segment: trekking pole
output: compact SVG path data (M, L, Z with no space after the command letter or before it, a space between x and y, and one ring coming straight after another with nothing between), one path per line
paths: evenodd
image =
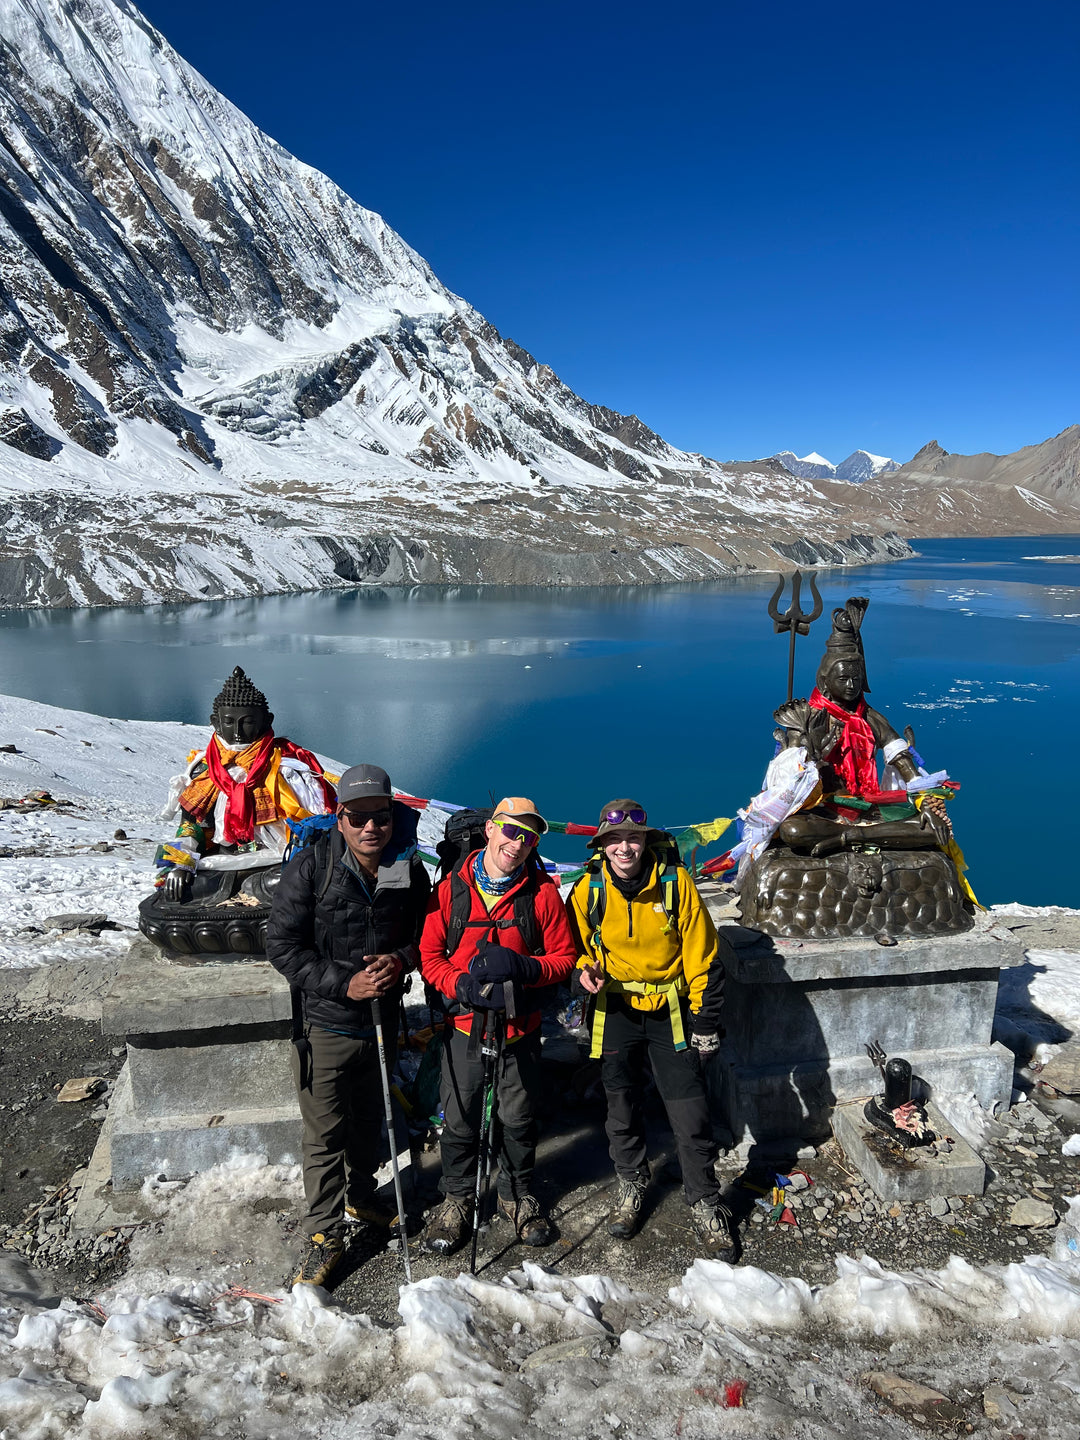
M482 1196L485 1192L490 1174L492 1141L499 1046L498 1018L489 1010L484 1012L484 1031L480 1050L484 1063L481 1120L475 1188L470 1273L475 1276Z
M371 1001L372 1015L376 1033L381 1078L395 1196L397 1207L404 1268L407 1283L411 1283L411 1269L408 1245L407 1222L398 1163L397 1144L391 1101L388 1072L386 1059L380 1000L374 997Z

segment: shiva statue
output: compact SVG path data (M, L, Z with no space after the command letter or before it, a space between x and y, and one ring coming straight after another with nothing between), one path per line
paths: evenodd
M781 822L777 837L794 851L819 857L845 849L907 850L946 847L952 832L941 796L927 795L918 810L907 798L907 786L918 781L921 772L912 750L914 736L910 729L902 738L883 715L865 702L869 692L861 632L869 600L854 596L833 612L833 625L809 700L790 700L773 713L778 725L775 735L782 748L804 747L807 757L817 764L822 800ZM879 782L876 752L881 751L885 762L884 776ZM894 818L899 808L910 812L903 818Z
M966 867L944 807L958 787L944 770L929 775L915 749L911 727L901 736L883 714L867 703L868 684L861 629L869 601L855 596L833 612L833 627L809 699L791 699L775 711L777 752L766 773L764 788L741 812L741 840L726 858L739 866L737 884L744 923L770 934L792 938L872 936L884 944L896 944L897 937L956 933L972 927L976 901L962 873ZM879 777L877 754L885 763Z

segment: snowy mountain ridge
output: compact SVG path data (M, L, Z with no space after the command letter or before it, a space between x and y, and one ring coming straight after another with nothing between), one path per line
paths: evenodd
M0 604L28 605L176 600L376 581L595 583L703 578L800 563L844 563L909 554L890 516L861 517L857 535L835 496L766 462L726 465L674 448L637 419L587 402L439 282L428 265L382 219L271 140L182 60L128 0L9 0L0 10L0 131L0 235L7 260L0 276Z
M772 458L780 461L790 473L804 479L834 479L856 483L901 469L899 463L888 457L875 455L863 449L857 449L837 466L815 451L801 458L789 450L777 452Z

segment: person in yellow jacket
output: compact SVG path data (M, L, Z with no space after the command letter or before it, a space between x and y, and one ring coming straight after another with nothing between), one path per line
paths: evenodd
M615 1238L630 1238L639 1227L648 1178L644 1107L645 1067L649 1061L672 1128L694 1227L710 1256L731 1261L737 1260L737 1240L715 1176L716 1149L700 1062L719 1048L722 971L714 968L718 947L716 930L685 867L670 865L654 846L663 834L649 828L645 809L632 799L610 801L601 812L597 833L588 843L601 852L600 865L577 882L566 902L579 953L577 975L583 990L595 997L592 1025L592 1055L600 1059L607 1104L606 1130L618 1185L606 1229Z

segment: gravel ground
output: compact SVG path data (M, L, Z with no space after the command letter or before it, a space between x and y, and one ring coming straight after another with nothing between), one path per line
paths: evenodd
M945 1204L888 1205L861 1181L834 1140L797 1161L815 1183L788 1199L796 1224L777 1224L754 1201L775 1179L773 1170L745 1170L733 1156L719 1159L718 1174L740 1223L744 1263L818 1284L834 1279L836 1254L870 1255L889 1269L938 1268L954 1253L974 1263L1006 1262L1050 1250L1054 1229L1019 1229L1008 1222L1013 1206L1021 1197L1046 1200L1063 1214L1063 1196L1080 1190L1080 1160L1062 1157L1061 1144L1074 1127L1054 1112L1054 1101L1034 1088L1032 1097L995 1121L984 1154L992 1175L984 1197L950 1196ZM0 1195L0 1246L17 1252L75 1292L99 1286L124 1271L131 1226L96 1237L73 1237L69 1225L82 1172L98 1136L108 1091L86 1102L57 1104L56 1089L68 1078L92 1075L113 1081L124 1059L112 1039L84 1020L33 1017L24 1011L0 1020L0 1074L4 1078L5 1108L16 1120L5 1129ZM550 1064L538 1190L551 1209L559 1234L544 1250L524 1251L501 1216L485 1227L479 1248L480 1274L495 1280L529 1259L546 1266L567 1262L576 1273L604 1273L659 1295L675 1284L700 1250L690 1227L661 1106L654 1095L650 1110L652 1179L642 1232L630 1242L613 1241L604 1228L612 1181L603 1131L603 1100L588 1089L589 1072ZM265 1239L256 1254L240 1213L223 1226L206 1263L234 1266L236 1283L272 1289L287 1283L301 1243L295 1191L258 1202L258 1225ZM394 1324L403 1272L400 1254L365 1227L354 1227L333 1287L337 1303ZM416 1153L417 1215L439 1201L437 1149L431 1144ZM435 1274L455 1275L468 1266L468 1249L446 1259L426 1255L415 1237L410 1247L413 1279ZM265 1246L266 1222L276 1227L279 1243Z

